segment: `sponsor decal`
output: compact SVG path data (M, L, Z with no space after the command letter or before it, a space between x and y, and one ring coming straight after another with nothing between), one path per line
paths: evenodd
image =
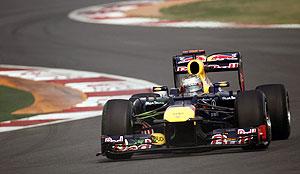
M178 60L177 64L185 64L191 61L192 60L194 60L194 57L192 56L181 56L176 58L178 58ZM206 56L204 55L196 55L196 59L202 61L202 62L206 61Z
M254 138L250 135L257 132L256 129L247 129L249 130L243 129L238 129L237 132L238 135L242 135L244 136L239 136L239 138L238 143L241 144L246 144L250 142L250 141ZM250 136L245 136L245 135L249 135Z
M136 141L135 144L133 144L129 143L128 139L125 139L123 144L119 144L117 143L113 145L113 149L116 151L122 151L120 152L128 151L132 151L141 150L150 149L152 146L152 140L147 138L143 140L140 140L142 139Z
M253 138L252 134L256 133L257 132L255 128L250 128L252 129L233 129L221 130L223 129L214 130L211 140L211 144L219 145L226 144L249 144L250 142Z
M102 142L105 143L111 144L111 146L112 150L122 152L126 151L130 151L139 150L148 149L152 147L152 137L151 135L141 134L135 134L137 135L133 135L115 136L111 136L111 137L103 135L102 138Z
M123 152L127 151L131 151L142 150L149 149L153 146L150 144L145 144L137 145L127 146L123 144L120 145L116 144L115 144L113 148L114 150Z
M200 50L196 49L194 50L186 50L182 51L182 54L205 54L205 50Z
M215 61L230 60L238 60L237 55L238 54L234 54L230 55L213 55L209 57L208 58L209 61Z
M117 143L124 142L124 138L125 137L121 136L117 139L113 139L112 137L106 137L104 140L104 142L109 143Z
M212 136L212 139L211 144L219 145L226 144L227 144L227 136L222 134L216 134Z
M249 129L248 131L244 129L238 129L237 131L238 135L244 135L256 133L256 129Z
M233 96L228 96L230 97L223 97L220 99L225 100L233 100L237 98Z
M161 105L166 103L162 101L161 101L147 101L146 100L145 105Z
M195 107L191 106L178 106L174 107L168 107L164 113L164 119L169 122L184 122L190 119L195 117Z
M239 64L238 66L238 63L229 63L228 66L224 65L226 66L217 65L219 64L211 65L207 65L207 67L215 69L229 69L238 68Z
M230 138L226 135L222 134L215 134L217 135L213 135L212 138L211 144L217 145L221 145L236 144L244 144L248 143L251 139L251 137L242 137L234 138L236 137Z
M203 56L196 55L196 59L197 59L201 61L206 61L206 56L203 55Z
M164 145L166 142L164 134L158 133L154 133L151 135L152 143L152 144L157 145Z
M176 70L178 72L186 72L187 71L187 67L185 66L178 66Z
M185 57L179 57L179 61L176 63L179 64L187 63L194 59L193 56L187 56Z

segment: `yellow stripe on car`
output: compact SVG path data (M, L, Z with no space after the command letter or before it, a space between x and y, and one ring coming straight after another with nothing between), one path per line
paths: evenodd
M185 106L173 106L175 107L170 107L165 111L164 115L164 119L169 122L184 122L190 119L191 118L195 118L195 108L194 110L193 106L183 107Z

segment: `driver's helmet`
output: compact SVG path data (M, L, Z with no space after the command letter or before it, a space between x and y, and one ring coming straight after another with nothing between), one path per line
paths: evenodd
M188 76L182 79L182 87L184 91L183 91L185 94L193 96L194 95L198 95L203 93L203 84L200 78L196 75L188 75Z

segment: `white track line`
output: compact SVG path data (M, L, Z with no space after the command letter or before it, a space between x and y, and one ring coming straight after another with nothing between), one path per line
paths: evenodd
M159 3L165 0L145 0L143 1L124 1L107 4L87 7L75 10L69 13L68 17L71 19L82 22L100 24L126 25L140 26L161 27L166 27L189 28L251 28L274 29L300 29L300 24L286 24L264 25L259 25L228 23L213 21L177 21L163 20L156 18L134 17L127 17L126 12L130 10L136 9L140 6L145 5L149 5Z

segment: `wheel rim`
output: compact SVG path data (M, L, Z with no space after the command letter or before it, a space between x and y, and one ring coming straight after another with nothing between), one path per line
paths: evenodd
M289 97L288 92L286 95L286 103L287 107L286 105L287 110L288 124L290 125L291 114L290 110Z
M271 130L271 126L272 128L270 117L268 113L268 106L266 101L265 100L266 114L266 119L267 133L267 137L268 135L267 141L263 143L265 146L268 146L270 143L272 135Z

